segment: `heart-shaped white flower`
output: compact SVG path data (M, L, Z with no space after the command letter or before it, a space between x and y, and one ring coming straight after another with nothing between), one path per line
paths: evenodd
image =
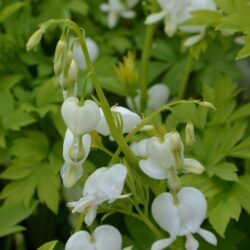
M83 197L79 201L73 202L68 203L68 206L73 208L72 212L77 212L81 213L87 209L87 213L85 218L85 222L87 225L91 225L96 216L96 211L98 206L102 203L106 201L110 203L114 202L117 199L127 197L126 195L124 196L121 195L127 173L127 170L125 166L121 164L116 164L109 168L103 167L98 169L93 173L89 177L86 182L84 186L83 193Z
M115 118L115 122L120 124L116 124L116 126L122 126L122 133L127 133L131 131L139 122L140 124L141 119L139 115L133 112L126 108L119 106L113 106L112 108L111 106L111 111L115 116L117 112L119 116L117 120L119 120L119 118L121 118L119 122L118 123ZM95 129L97 132L105 136L110 135L111 133L107 124L105 117L101 108L100 109L101 117Z
M89 233L85 231L79 231L73 234L68 240L65 247L65 250L121 250L122 248L122 238L120 233L115 227L108 225L104 225L97 227L94 231L92 237Z
M184 187L178 192L177 197L179 204L175 204L174 199L171 193L163 193L156 197L152 204L152 213L153 217L160 227L166 231L170 233L170 238L158 241L153 244L152 250L158 250L163 249L171 244L175 240L177 236L187 236L186 250L194 250L198 248L198 242L193 238L192 233L198 233L206 240L211 244L216 245L217 241L215 236L210 232L200 228L200 226L205 218L207 210L207 205L206 200L203 194L197 189L190 187Z
M88 133L94 129L92 128L95 128L99 121L100 117L100 112L98 107L96 103L90 100L86 100L81 107L79 104L79 100L75 97L68 97L64 102L61 109L62 116L67 126L75 136L83 135L84 134Z

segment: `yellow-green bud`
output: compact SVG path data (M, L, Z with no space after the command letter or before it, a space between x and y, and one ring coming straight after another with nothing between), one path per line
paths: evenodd
M76 60L72 60L69 67L68 74L68 84L71 86L76 82L78 74L78 67L76 62L74 61Z
M29 51L35 48L40 42L43 35L45 31L45 30L41 28L39 29L33 33L26 44L26 50Z
M175 152L178 151L182 151L183 148L180 136L178 132L174 132L172 133L171 134L170 141L170 145L171 151Z
M194 144L195 142L195 138L194 127L192 123L187 123L185 130L185 141L186 145L190 146Z
M56 47L54 59L54 69L55 75L59 75L63 70L64 66L64 59L67 49L67 43L65 41L59 40Z

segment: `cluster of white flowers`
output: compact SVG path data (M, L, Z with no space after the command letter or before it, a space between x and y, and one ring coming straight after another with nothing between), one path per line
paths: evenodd
M205 218L207 209L207 205L205 197L199 190L192 187L182 187L178 175L182 173L189 172L200 174L205 170L201 163L194 159L184 157L184 146L178 132L171 133L166 133L161 139L154 137L144 139L137 143L132 143L131 148L134 154L142 158L139 162L140 169L147 175L154 179L161 180L167 179L168 185L172 193L168 192L162 193L155 198L152 204L152 213L153 217L160 227L171 235L169 238L156 241L152 246L151 250L159 250L164 249L170 245L176 240L177 236L186 236L187 240L185 246L186 250L194 250L198 249L199 245L198 241L193 237L192 233L197 233L211 244L216 245L217 243L216 237L210 232L200 228L200 226ZM188 132L190 127L188 123Z
M106 13L108 13L107 24L109 28L114 28L116 25L120 16L126 19L130 19L135 17L135 12L132 10L131 9L140 1L138 0L108 0L108 3L104 3L100 5L100 10Z
M192 17L192 11L205 10L216 11L216 6L213 0L157 0L162 10L158 13L154 13L148 16L145 22L147 24L151 24L159 21L164 19L165 28L164 30L167 35L171 37L175 34L177 30L189 33L196 33L190 37L184 42L184 46L187 47L191 46L200 41L204 37L206 26L186 26L181 24L186 21Z

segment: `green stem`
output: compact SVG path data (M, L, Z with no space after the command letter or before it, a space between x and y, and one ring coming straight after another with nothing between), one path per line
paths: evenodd
M82 229L82 225L84 221L85 215L85 213L82 213L80 214L74 229L74 232L77 232L81 230Z
M85 36L82 35L82 31L80 29L73 21L69 20L68 21L68 22L76 34L78 36L80 45L84 54L84 55L88 69L91 74L92 82L96 91L106 120L112 135L124 153L129 163L135 166L139 163L137 159L132 152L126 142L125 139L116 126L111 112L109 104L106 98L102 89L99 81L96 75L95 70L91 61L88 51L86 43Z
M184 103L187 104L193 103L195 104L202 105L202 102L198 100L177 100L177 101L170 103L164 105L160 107L153 112L142 120L135 128L131 130L129 134L127 135L125 139L127 143L130 141L135 134L152 120L155 116L163 111L170 110L171 110L171 107L176 105ZM112 159L110 160L109 165L113 163L119 155L121 152L121 147L118 147L116 151L113 155Z
M152 25L148 25L146 29L145 41L142 53L141 63L140 78L141 101L141 110L142 112L146 109L147 105L147 96L148 79L149 61L151 53L153 38L154 33L155 29L155 24L150 24ZM156 1L153 0L152 12L154 12L156 11L158 6L156 2Z
M179 100L184 98L187 86L190 73L192 69L193 58L190 52L188 58L188 59L184 70L182 80L180 85L179 92L177 96L178 101Z

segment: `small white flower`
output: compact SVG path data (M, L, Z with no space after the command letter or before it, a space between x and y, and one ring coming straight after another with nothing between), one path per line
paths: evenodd
M171 178L170 171L176 171L191 172L196 174L200 174L204 171L204 167L197 161L193 159L184 157L184 147L179 135L177 132L172 133L166 133L162 141L156 137L152 137L148 139L145 139L138 143L132 143L131 148L134 154L142 158L139 162L140 169L146 174L152 178L162 180Z
M167 35L171 37L175 34L178 29L185 32L192 33L199 33L189 38L184 42L184 47L188 47L193 45L202 39L205 33L206 26L185 26L181 24L186 21L192 17L192 12L199 10L210 10L215 11L216 7L213 0L157 0L162 10L161 12L151 14L147 18L145 22L147 24L151 24L164 19L165 27L165 31Z
M150 87L147 92L148 96L147 106L146 110L148 111L152 111L158 108L167 103L168 100L170 95L170 91L168 87L165 84L161 83L157 83ZM141 97L139 92L138 90L138 94L134 97L134 101L136 105L136 108L140 110L141 103ZM134 109L131 97L126 98L126 102L129 108Z
M81 177L83 172L82 164L86 159L90 151L91 143L91 138L89 134L84 135L79 138L75 137L74 136L70 131L68 128L65 134L63 146L63 155L65 162L60 172L63 182L65 187L68 188L72 187Z
M115 227L108 225L103 225L98 227L94 230L94 231L92 235L91 235L86 231L79 231L73 234L68 240L65 247L65 250L121 250L122 248L122 238L120 233Z
M141 122L141 120L140 116L126 108L119 106L114 106L110 108L112 113L115 117L116 126L122 128L122 133L127 133L131 131L135 126ZM109 128L104 115L102 109L100 108L101 117L95 129L97 132L105 136L110 135L111 135Z
M108 3L104 3L100 5L100 10L104 12L108 13L108 15L107 24L109 28L114 28L116 25L120 16L126 19L130 19L135 17L135 12L131 10L139 1L140 0L124 0L126 1L118 0L108 0Z
M75 136L80 136L84 134L88 133L93 130L94 126L95 128L98 123L100 118L100 112L98 107L96 103L90 100L86 100L81 107L79 104L79 100L75 97L68 97L64 102L61 109L62 116L67 126L70 130Z
M127 173L127 170L125 166L121 164L116 164L109 168L104 167L97 169L94 173L90 175L86 182L84 186L83 193L83 197L79 201L73 202L68 203L68 206L73 208L72 213L77 212L81 213L85 210L87 213L85 218L85 222L87 225L91 225L96 216L97 207L102 203L106 201L110 203L114 202L117 199L121 198L126 197L121 195Z
M78 67L82 70L85 70L87 67L85 58L81 48L80 44L78 40L74 41L73 37L72 39L71 37L69 40L70 47L74 42L73 51L73 58L77 63ZM94 62L97 58L99 54L99 49L97 44L94 40L90 38L86 38L86 43L88 50L90 56L91 62Z
M164 249L170 245L175 241L177 236L186 236L187 240L185 246L187 250L194 250L198 249L199 244L197 240L193 237L192 233L197 233L201 236L208 242L211 244L216 245L217 243L216 237L210 232L201 228L200 227L202 223L205 218L207 210L207 205L206 200L203 194L197 189L190 187L184 187L178 192L177 197L179 203L175 204L172 194L167 192L163 193L156 197L152 204L152 213L153 217L158 224L162 229L166 231L170 234L170 238L160 240L155 242L152 246L151 250L159 250Z

